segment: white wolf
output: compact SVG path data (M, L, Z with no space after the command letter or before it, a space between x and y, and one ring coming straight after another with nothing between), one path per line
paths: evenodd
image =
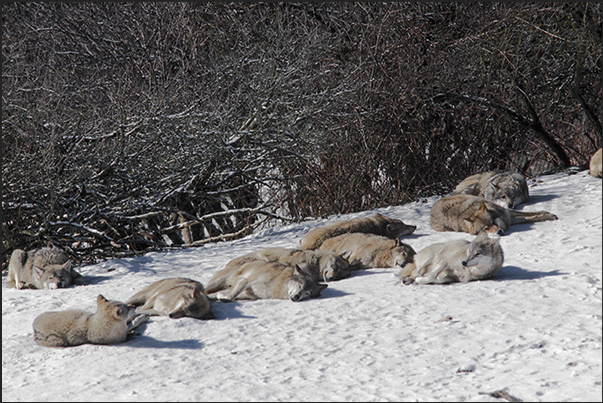
M476 196L480 196L502 207L512 209L519 204L526 203L529 197L529 190L527 185L525 176L519 172L503 171L486 171L488 172L479 173L468 177L458 184L453 193L454 194L464 193Z
M326 240L320 247L321 250L330 251L343 255L347 257L353 269L382 268L404 267L408 262L412 261L415 252L411 246L401 242L398 238L392 239L378 235L362 233L347 233Z
M324 250L310 250L290 249L278 247L271 247L255 251L236 258L228 262L224 269L223 273L229 270L235 270L239 268L244 264L252 261L261 260L272 262L278 262L294 266L298 266L301 271L313 278L315 282L326 281L324 282L334 281L349 277L350 273L350 268L347 260L336 253Z
M466 282L491 278L502 268L504 258L499 236L491 239L486 232L482 232L471 242L464 240L457 240L430 245L414 255L414 261L406 265L399 274L405 284L415 283L420 284L443 284L455 282Z
M326 284L318 283L295 267L277 262L270 262L263 260L249 261L236 270L224 269L215 274L207 284L206 291L209 297L221 300L250 299L290 299L295 302L320 296L321 291L327 288Z
M178 277L180 278L169 278L157 281L149 285L128 299L125 304L137 306L136 311L142 314L168 316L174 319L188 317L205 320L210 319L216 319L211 310L211 302L205 293L203 285L199 282L191 279Z
M601 178L602 176L603 167L602 162L602 150L601 148L591 157L589 165L589 172L592 176Z
M310 250L317 249L327 239L346 233L353 233L357 232L364 233L371 233L388 237L393 239L398 237L412 234L415 230L416 226L406 224L400 220L388 217L378 213L375 215L363 218L358 218L330 223L322 227L316 228L305 234L300 241L301 249Z
M75 271L67 255L59 249L55 248L43 248L26 252L19 249L15 249L10 258L7 285L10 288L15 288L20 289L24 288L49 289L66 288L73 284L80 285L86 285L84 277Z
M120 343L126 341L128 333L148 319L147 315L135 314L134 308L117 301L109 301L99 294L97 298L97 312L93 314L82 310L69 310L54 312L45 312L36 317L33 323L34 337L35 342L43 346L52 347L62 347L75 346L87 343L96 344L107 344Z

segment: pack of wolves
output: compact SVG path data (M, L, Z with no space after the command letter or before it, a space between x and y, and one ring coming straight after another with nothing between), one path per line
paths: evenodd
M174 319L187 317L204 320L216 318L211 311L212 301L268 299L289 299L294 302L319 297L329 282L342 280L350 276L354 270L374 268L396 268L402 284L443 284L490 279L502 269L504 256L500 241L501 237L512 224L557 220L557 216L547 211L526 212L513 209L518 205L529 201L529 192L525 177L521 173L505 171L488 171L468 177L460 183L451 194L435 202L430 213L430 224L434 230L465 232L475 236L471 241L455 240L433 244L419 251L399 239L414 233L416 226L381 214L330 223L307 232L299 242L299 248L291 249L274 247L261 249L232 259L204 285L192 279L179 277L158 280L132 295L125 303L107 300L103 295L97 295L97 313L74 310L41 313L33 322L34 341L43 346L67 347L86 343L107 344L123 342L132 331L151 316L167 316ZM78 274L64 252L56 248L42 248L30 251L15 250L10 259L7 286L16 288L54 289L86 284L82 275ZM601 177L601 149L592 157L589 174Z

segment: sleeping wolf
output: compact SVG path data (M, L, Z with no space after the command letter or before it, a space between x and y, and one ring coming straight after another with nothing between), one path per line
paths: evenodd
M464 194L458 194L445 197L437 201L431 209L431 227L437 231L451 231L466 232L475 235L484 230L490 233L503 234L509 226L517 224L554 220L558 217L546 211L525 212L507 209L486 200L482 197Z
M392 239L398 237L412 234L415 230L416 226L406 224L400 220L387 217L378 213L370 217L353 219L331 223L321 227L313 229L303 236L300 242L301 249L310 250L317 249L327 239L346 233L353 233L357 232L364 233L370 233L385 236Z
M472 242L461 240L456 240L443 243L437 243L423 249L414 256L414 261L401 270L400 277L406 285L415 282L419 284L443 284L455 282L466 282L491 278L502 268L504 258L502 249L500 245L500 238L491 239L486 232L481 232Z
M232 260L226 265L224 270L236 270L246 263L257 260L264 260L270 262L278 262L294 266L298 266L303 273L313 278L315 282L326 281L324 282L334 281L349 277L350 273L349 261L335 253L324 250L311 250L289 249L277 247L271 247L258 250L239 257Z
M408 262L412 261L415 252L411 246L401 242L397 237L395 240L379 235L360 233L347 233L328 239L319 247L322 250L330 251L347 256L350 263L353 269L382 268L404 267Z
M463 180L454 190L453 194L468 194L482 197L502 207L512 209L519 204L526 203L529 197L529 192L525 176L518 172L504 171L489 171L470 176Z
M589 165L589 172L592 176L601 178L602 176L602 169L603 171L602 162L602 149L600 148L591 158Z
M318 283L308 276L304 274L296 267L277 262L270 262L263 260L256 260L243 264L240 268L233 270L224 269L213 276L208 283L206 289L207 294L212 298L224 301L239 299L290 299L295 302L320 296L321 291L327 288L326 284Z
M137 306L136 311L143 314L154 315L168 316L175 319L184 317L188 317L205 320L216 318L211 311L211 302L205 293L203 285L199 282L186 278L169 278L157 281L149 285L128 299L125 304Z
M7 287L20 289L25 288L48 289L66 288L73 284L80 285L86 285L85 278L75 271L71 262L69 262L68 257L64 252L56 248L43 248L26 252L19 249L14 250L11 256L9 266Z
M125 341L129 332L147 320L148 316L134 313L134 308L117 301L109 301L99 294L97 298L97 312L93 314L82 310L68 310L56 312L46 312L39 315L33 322L34 338L35 342L43 346L52 347L62 347L75 346L87 343L96 344L107 344L120 343Z

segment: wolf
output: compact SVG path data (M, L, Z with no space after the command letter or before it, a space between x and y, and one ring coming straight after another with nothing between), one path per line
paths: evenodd
M176 277L178 278L168 278L154 282L135 294L126 301L126 304L136 306L136 312L151 315L156 315L167 316L174 319L185 317L189 317L204 320L215 319L215 315L211 311L211 302L205 293L203 285L199 282L188 278Z
M603 171L602 162L602 148L601 148L591 157L589 165L589 172L592 176L601 178L602 176L602 169Z
M543 221L558 220L557 216L546 211L525 212L516 210L507 209L487 200L482 197L465 194L458 194L441 198L432 207L430 221L432 228L437 231L451 231L466 232L475 235L484 230L492 234L503 235L509 226L517 224Z
M47 289L65 288L74 285L87 285L84 277L75 271L68 257L64 252L57 248L50 248L47 247L26 252L20 249L15 249L11 255L9 266L7 285L10 288L15 288L20 289L24 288Z
M527 185L525 176L519 172L503 171L489 171L477 174L468 177L458 184L452 194L468 194L482 197L502 207L512 209L519 204L526 203L529 198L529 190Z
M321 245L319 250L323 250L330 251L347 256L351 266L354 270L372 268L383 268L404 267L407 263L412 261L415 252L412 247L402 242L397 238L395 240L380 235L360 233L347 233L326 240Z
M480 232L472 242L464 240L457 240L430 245L414 255L413 262L408 264L400 273L400 277L405 284L410 284L414 282L418 284L444 284L456 282L466 282L491 278L503 267L504 256L499 237L491 238L487 232Z
M252 252L234 259L227 263L225 270L234 270L251 261L262 260L270 262L278 262L294 266L298 266L303 273L313 278L314 282L327 282L340 280L347 277L352 273L348 262L345 257L340 256L335 253L323 250L309 250L291 249L276 247L271 247Z
M300 241L300 248L306 250L316 250L327 239L346 233L353 233L357 232L364 233L370 233L385 236L389 238L395 238L412 234L415 230L416 226L406 224L400 220L388 217L378 213L369 217L346 220L328 224L322 227L316 228L305 234Z
M304 275L298 267L276 262L270 262L263 260L255 260L243 264L240 268L233 270L224 269L215 274L207 284L206 291L209 297L222 301L241 299L253 300L258 299L290 299L295 302L311 298L319 297L321 292L327 288L327 284L315 282L311 277Z
M37 344L49 347L62 347L75 346L88 343L93 344L111 344L125 342L129 332L148 320L148 315L135 314L134 307L129 307L125 304L117 301L109 301L100 293L97 298L97 312L93 314L82 310L69 310L54 312L45 312L36 317L33 323L34 339Z

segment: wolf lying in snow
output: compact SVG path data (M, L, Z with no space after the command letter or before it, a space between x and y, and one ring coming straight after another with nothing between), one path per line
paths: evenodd
M136 311L143 314L154 315L168 316L175 319L184 317L188 317L205 320L210 319L216 319L211 310L211 302L205 293L203 285L199 282L186 278L168 278L157 281L149 285L128 299L125 304L137 306Z
M10 288L15 288L20 289L24 288L49 289L66 288L73 284L80 285L85 285L86 281L81 275L74 270L73 266L68 257L64 252L56 248L43 248L26 252L19 249L15 249L10 258L7 285Z
M290 299L295 302L320 296L321 291L327 288L326 284L318 283L309 276L304 274L298 267L276 262L270 262L263 260L255 260L244 264L238 268L224 269L215 274L206 286L206 292L210 298L221 300L250 299Z
M327 239L346 233L353 233L357 232L364 233L370 233L385 236L392 239L398 237L412 234L415 230L416 226L406 224L400 220L384 216L378 213L370 217L353 219L330 223L322 227L316 228L304 235L300 241L301 249L312 250L319 248L322 243Z
M443 243L436 243L423 249L414 255L414 261L406 265L399 274L405 284L415 283L420 284L443 284L455 282L466 282L491 278L502 268L504 258L502 249L500 245L500 238L490 238L486 232L481 232L472 242L461 240L456 240Z
M125 341L129 332L147 320L148 316L134 313L134 308L117 301L109 301L99 294L97 298L97 312L93 314L82 310L69 310L54 312L45 312L36 317L33 323L34 337L35 342L43 346L52 347L62 347L75 346L87 343L96 344L107 344L120 343Z
M298 266L303 273L313 278L315 282L326 281L334 281L349 277L350 273L350 268L347 260L335 253L321 250L310 250L290 249L275 247L270 248L266 248L243 255L232 260L226 265L224 271L239 269L244 264L252 261L261 260L272 262L278 262L294 266Z
M502 207L512 209L519 204L526 203L529 197L529 190L527 185L525 176L519 172L503 171L486 171L488 172L479 173L468 177L458 184L453 193L454 194L468 194L476 196L480 196Z
M395 240L383 236L363 233L347 233L325 240L320 247L320 250L330 251L347 256L348 259L353 269L382 268L404 267L408 262L412 261L415 252L411 246L401 242L397 237Z
M466 232L475 235L484 230L490 233L503 234L509 226L517 224L554 220L558 217L546 211L525 212L507 209L478 196L463 194L458 194L441 198L432 206L430 222L433 229L437 231L451 231Z
M601 148L591 157L589 165L589 172L592 176L601 178L603 169L602 162L602 150Z

